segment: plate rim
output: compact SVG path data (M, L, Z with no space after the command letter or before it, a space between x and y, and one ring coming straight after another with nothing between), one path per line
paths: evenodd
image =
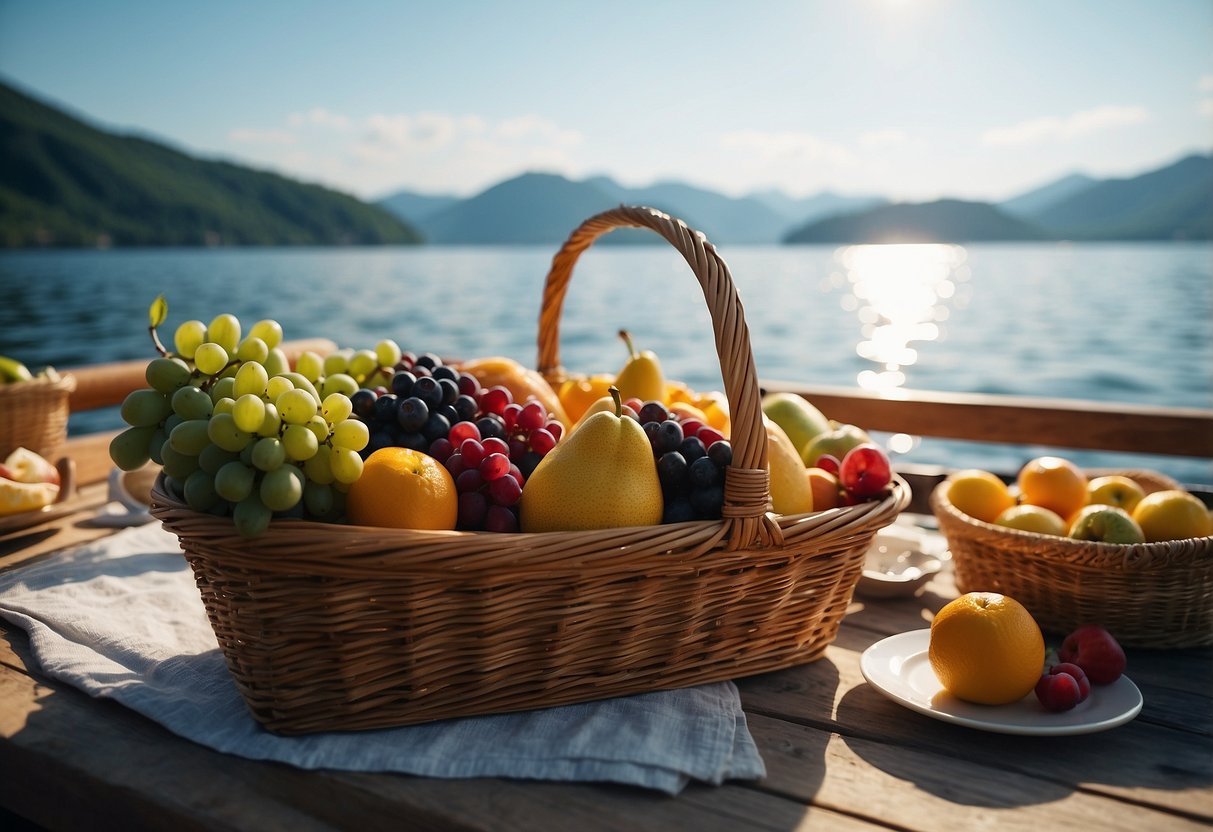
M1127 685L1134 702L1132 706L1109 717L1081 723L1067 723L1054 726L1020 724L980 719L935 708L901 694L884 683L875 668L875 656L888 651L902 641L914 647L899 654L904 662L925 653L929 642L929 627L890 635L878 640L862 652L860 659L860 668L865 681L885 697L908 709L943 722L996 733L1030 736L1061 736L1093 733L1117 727L1134 719L1141 711L1144 701L1141 691L1129 677L1123 674L1114 684ZM988 706L994 708L1008 708L1012 706Z

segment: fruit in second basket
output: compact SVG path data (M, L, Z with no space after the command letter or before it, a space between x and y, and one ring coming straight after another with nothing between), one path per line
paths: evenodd
M523 532L584 530L659 524L662 520L663 498L649 438L636 420L623 415L619 390L611 388L617 405L614 413L597 412L546 455L528 479L520 501L520 525Z
M1065 458L1053 456L1041 456L1031 460L1022 467L1016 479L1022 502L1048 508L1067 520L1080 508L1088 502L1087 477L1079 467Z
M1015 505L1015 500L1006 484L993 473L979 469L963 469L950 475L946 481L939 486L946 489L945 493L950 503L959 511L969 516L982 521L992 523L1005 511Z
M1149 494L1140 501L1133 511L1133 518L1142 528L1146 541L1155 542L1213 536L1213 518L1199 498L1183 490L1170 489Z
M1134 480L1124 475L1106 475L1094 477L1088 481L1088 503L1093 504L1100 504L1116 506L1123 509L1131 514L1136 506L1145 495L1144 489Z
M946 691L959 698L976 704L1001 705L1017 701L1033 690L1042 673L1045 656L1044 640L1038 625L1026 608L1011 597L991 592L970 592L946 604L932 620L927 660Z
M1029 504L1019 504L1006 509L993 520L995 525L1042 534L1065 536L1069 529L1063 519L1049 509Z
M1073 517L1068 532L1070 538L1089 541L1122 544L1143 543L1145 539L1142 529L1124 509L1116 506L1100 504L1091 504L1081 508Z

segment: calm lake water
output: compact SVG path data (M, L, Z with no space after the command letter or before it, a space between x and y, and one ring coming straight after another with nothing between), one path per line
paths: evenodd
M1213 408L1213 246L1206 244L989 245L964 246L722 247L744 307L760 377L817 384L1006 394ZM146 309L159 292L171 306L164 339L183 321L232 311L246 326L263 317L276 318L290 339L322 335L350 347L370 347L381 337L395 338L404 348L458 356L507 355L533 367L541 287L556 247L462 248L386 248L9 252L0 254L0 349L34 367L50 364L60 368L154 355L146 330ZM669 376L706 390L722 387L707 307L688 265L669 247L597 247L583 254L573 277L561 323L561 360L570 371L618 371L626 356L616 330L629 328L641 347L656 350ZM1039 450L923 440L904 456L911 461L981 466L1010 472ZM1069 455L1087 465L1150 465L1188 482L1213 483L1213 461L1074 453ZM72 432L120 426L115 409L72 417Z

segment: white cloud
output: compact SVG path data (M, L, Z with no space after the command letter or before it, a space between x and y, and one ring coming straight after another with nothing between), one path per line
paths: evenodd
M866 149L881 149L894 146L901 145L908 141L908 135L902 130L895 128L887 128L879 130L865 132L860 135L859 140L860 145Z
M1149 120L1149 112L1141 106L1103 106L1074 113L1066 117L1043 117L1027 120L1011 126L987 130L982 136L982 143L989 145L1007 145L1030 144L1051 141L1067 141L1094 133L1138 124Z
M297 139L295 135L289 131L272 129L240 128L233 128L228 134L231 141L240 144L263 145L288 145L295 144Z
M720 141L722 147L729 150L736 150L757 156L768 161L778 160L791 161L819 161L842 165L851 164L855 161L854 152L842 145L821 139L809 133L784 131L768 132L745 130L722 134Z
M350 129L351 120L346 116L338 113L334 113L324 108L318 107L302 113L293 113L288 118L288 124L292 127L297 128L307 126L318 126L330 128L342 131Z
M1213 74L1205 75L1200 78L1197 85L1198 90L1202 92L1213 92Z

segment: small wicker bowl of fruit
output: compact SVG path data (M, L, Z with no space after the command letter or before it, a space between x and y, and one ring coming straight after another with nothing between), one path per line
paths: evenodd
M1154 471L1083 471L1064 458L1047 456L1028 461L1010 485L989 472L971 469L953 473L932 492L930 503L951 551L958 590L1000 592L1021 601L1045 630L1063 634L1085 624L1100 624L1127 646L1178 648L1213 644L1213 515L1200 499L1169 478Z

